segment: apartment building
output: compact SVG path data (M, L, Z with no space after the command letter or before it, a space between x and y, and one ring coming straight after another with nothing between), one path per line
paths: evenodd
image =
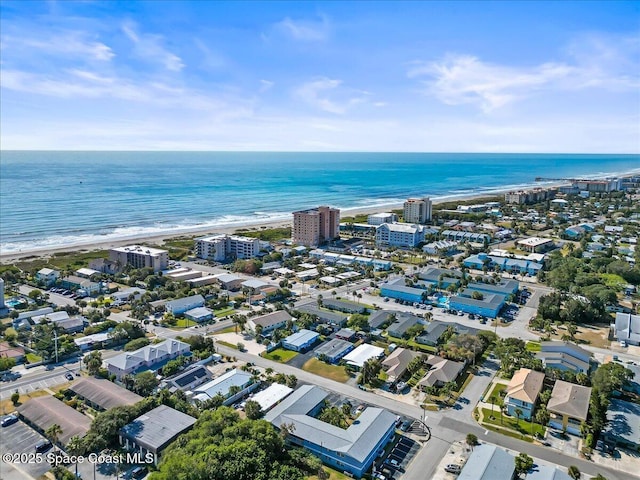
M218 234L197 239L195 239L195 254L199 258L215 261L223 261L229 259L246 259L253 258L260 252L260 239L242 236L223 234Z
M158 272L168 268L169 256L167 250L158 249L139 245L132 245L109 249L109 260L117 264L121 270L125 265L130 265L135 268L152 268L154 272Z
M409 198L404 204L403 218L405 223L414 223L423 224L432 220L432 201L427 197L425 198Z
M340 210L326 206L321 206L317 208L299 211L293 213L292 243L302 245L309 247L316 247L339 236L339 230Z
M425 231L422 226L402 223L394 223L392 224L382 224L376 228L376 246L392 246L402 248L413 248L425 239Z

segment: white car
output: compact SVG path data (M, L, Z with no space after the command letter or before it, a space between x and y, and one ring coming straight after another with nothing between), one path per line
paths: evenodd
M626 341L622 340L618 343L620 343L620 347L625 348L627 347L627 345Z

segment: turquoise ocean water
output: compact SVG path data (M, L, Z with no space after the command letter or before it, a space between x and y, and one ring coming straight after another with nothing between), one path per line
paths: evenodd
M211 228L291 218L291 211L326 204L346 209L395 204L410 196L429 196L438 199L535 185L535 177L566 178L611 175L640 169L640 155L499 154L343 153L166 152L83 152L3 151L0 158L0 253L8 253L122 239L135 236L185 232L198 228Z

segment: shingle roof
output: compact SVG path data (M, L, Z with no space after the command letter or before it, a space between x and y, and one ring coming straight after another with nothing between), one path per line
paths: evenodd
M167 406L161 405L139 417L129 424L123 427L120 432L123 437L133 440L139 445L156 452L162 449L166 446L180 434L195 425L196 419L188 415Z
M541 390L545 375L541 372L534 371L530 369L521 368L520 370L516 371L506 389L506 396L512 398L534 404Z
M321 421L307 414L328 396L327 392L315 386L305 385L300 387L265 415L265 419L278 428L283 424L294 424L294 429L292 435L335 452L341 452L353 458L359 462L363 462L369 455L374 447L395 422L395 415L383 409L370 407L366 408L349 428L343 429Z
M387 368L387 374L391 377L398 378L403 375L406 370L408 365L413 359L421 356L421 354L405 348L398 348L388 356L382 363L383 366Z
M291 315L285 310L279 310L265 315L252 318L251 321L256 325L260 325L264 328L268 328L272 326L292 319Z
M43 397L33 398L17 408L19 414L43 431L45 431L54 424L60 425L62 432L59 437L59 441L65 445L71 437L76 436L82 437L86 434L91 425L91 419L52 396L45 396Z
M440 383L447 383L456 379L464 368L464 363L449 360L438 356L430 355L427 360L427 364L431 366L430 370L426 374L418 384L420 386L434 386Z
M369 327L372 329L376 329L380 327L388 321L393 312L385 310L378 310L371 313L368 319Z
M551 412L568 415L569 417L582 420L586 420L588 411L591 392L592 388L572 384L558 379L555 384L549 401L546 408Z
M344 322L347 318L347 316L340 313L323 310L311 304L295 307L297 311L310 314L315 315L320 319L327 322L332 323L340 323Z
M105 379L99 379L91 377L87 377L73 383L68 389L106 410L118 406L135 404L144 398Z
M149 345L137 350L131 352L127 352L112 358L105 360L105 363L126 371L130 368L134 368L142 363L148 362L152 362L156 359L168 353L170 355L190 345L174 339L168 339L160 343Z

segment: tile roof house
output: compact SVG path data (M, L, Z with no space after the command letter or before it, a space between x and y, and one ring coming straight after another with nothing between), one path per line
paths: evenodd
M114 375L118 378L143 370L153 370L158 368L168 361L173 359L181 355L186 355L190 353L190 344L173 339L168 339L161 343L148 345L140 349L130 352L126 352L112 358L105 360L109 373Z
M17 363L21 363L25 358L25 351L22 347L18 346L12 346L7 342L0 342L0 358L2 357L9 358L13 358Z
M379 452L394 436L396 416L390 412L381 408L367 407L346 430L314 418L320 412L329 393L314 385L305 385L300 387L277 405L265 415L265 419L279 429L284 424L293 426L287 442L301 446L317 456L325 463L342 472L347 472L360 479L370 468Z
M464 369L464 363L449 360L438 356L430 355L426 362L430 368L424 377L418 382L417 386L422 389L429 387L440 387L446 383L456 380L460 374Z
M587 419L588 412L591 393L591 388L574 384L560 380L556 380L551 397L547 405L547 409L551 415L549 426L580 436L580 424Z
M405 348L398 348L392 352L382 363L383 368L385 369L388 376L388 382L393 383L399 381L406 371L409 364L414 358L417 358L423 356L419 353Z
M505 391L506 393L504 403L507 408L508 415L516 416L516 408L521 410L520 418L529 420L533 413L538 396L542 388L545 375L541 372L534 371L530 369L522 368L515 372Z

